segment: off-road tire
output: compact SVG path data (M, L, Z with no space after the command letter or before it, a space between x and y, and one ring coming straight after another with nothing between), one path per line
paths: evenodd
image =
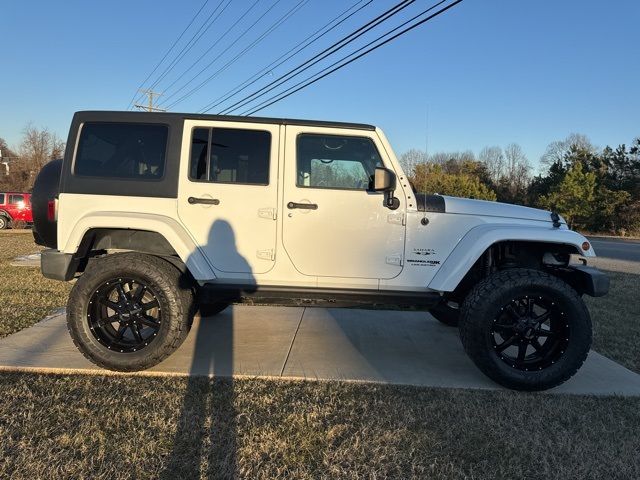
M67 306L67 323L69 332L74 343L83 355L96 365L111 370L127 372L147 369L161 362L177 349L187 336L191 325L194 307L192 290L186 287L182 273L170 263L158 257L137 253L121 253L108 255L91 261L83 274L77 281L70 294ZM137 351L122 353L110 350L100 342L91 332L88 318L88 304L95 290L111 279L126 276L138 277L145 281L157 293L157 297L162 313L162 321L156 338L145 347Z
M216 303L203 303L198 305L199 313L202 318L211 317L216 315L220 313L227 308L231 304L224 302L218 302Z
M440 303L435 307L429 310L429 313L437 320L441 323L447 326L453 327L457 327L459 324L460 313L460 309L454 308L449 306L445 303Z
M10 219L4 215L0 215L0 230L3 230L8 228L10 224Z
M566 283L558 278L538 270L516 268L498 272L484 279L471 290L462 305L459 330L461 340L466 352L480 370L497 383L511 389L527 391L545 390L563 383L576 373L587 357L592 341L592 329L590 316L586 306L576 291ZM546 295L554 299L565 314L564 318L569 326L569 337L566 349L557 361L540 371L524 371L513 368L501 359L498 353L494 350L491 326L500 308L516 296L527 292L531 295Z

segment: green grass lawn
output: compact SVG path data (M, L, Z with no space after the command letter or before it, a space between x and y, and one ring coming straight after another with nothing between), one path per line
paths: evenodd
M160 378L4 373L0 375L0 478L167 478L402 478L556 478L561 479L640 478L640 398L595 397L402 387L338 382L310 382ZM25 328L65 303L70 285L43 279L38 270L7 265L13 257L36 251L29 233L1 232L0 237L0 337ZM587 299L594 321L594 349L640 373L639 274L612 273L612 294L600 299Z

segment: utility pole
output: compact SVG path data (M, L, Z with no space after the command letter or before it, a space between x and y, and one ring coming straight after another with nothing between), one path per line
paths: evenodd
M156 98L163 95L162 93L155 92L149 89L141 89L139 91L148 97L148 104L146 105L135 104L134 106L139 109L148 111L149 112L164 112L167 110L155 107L154 106L154 97Z

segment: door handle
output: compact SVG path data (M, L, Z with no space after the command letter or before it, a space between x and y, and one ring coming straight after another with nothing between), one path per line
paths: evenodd
M219 199L204 198L188 197L188 203L193 205L194 204L215 205L219 205L220 203Z
M303 203L289 202L286 206L290 209L302 209L315 210L319 209L317 204Z

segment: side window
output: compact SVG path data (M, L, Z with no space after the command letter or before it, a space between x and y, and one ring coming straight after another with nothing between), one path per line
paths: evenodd
M130 123L85 123L82 127L74 167L74 174L83 176L121 178L141 180L160 180L164 174L168 133L167 125Z
M302 134L297 137L297 187L366 190L370 188L370 183L377 166L382 166L382 160L372 140L366 137L338 136L332 135Z
M14 205L18 204L21 202L25 203L24 202L24 196L22 195L10 195L9 198L9 204Z
M5 194L0 194L0 205L3 205L5 202Z
M265 131L219 128L206 129L202 128L193 129L189 173L190 180L218 183L232 183L262 185L269 185L269 174L271 139L271 134Z

